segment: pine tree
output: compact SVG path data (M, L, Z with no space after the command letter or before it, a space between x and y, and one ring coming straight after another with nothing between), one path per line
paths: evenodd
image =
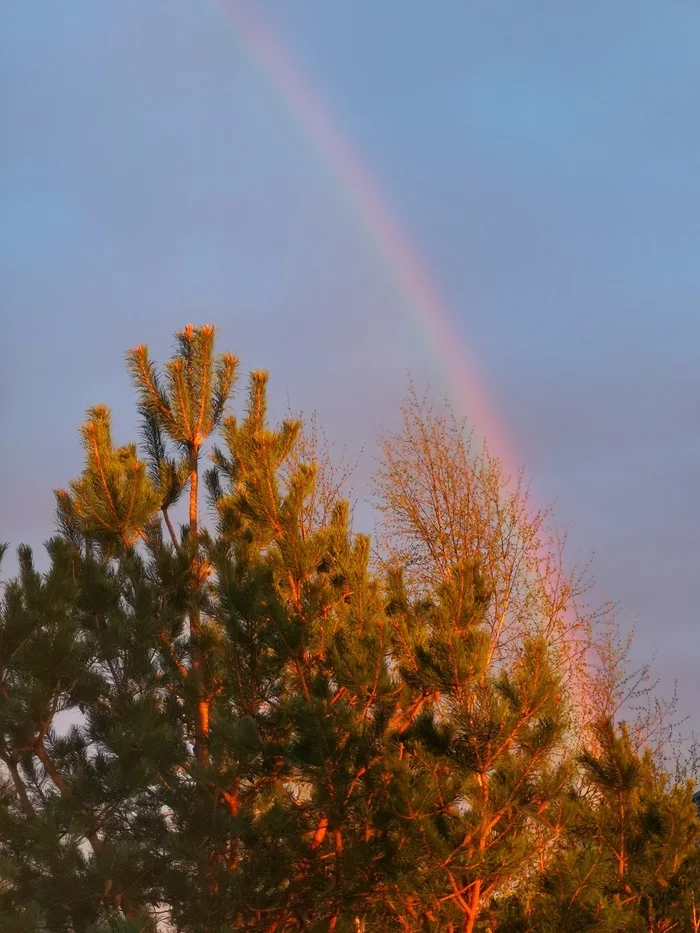
M495 893L513 886L532 862L536 829L549 805L557 799L566 780L566 770L556 758L567 725L559 686L542 640L524 642L520 659L496 670L490 665L489 630L485 617L489 596L475 567L455 567L450 581L439 586L433 598L411 606L397 576L389 611L394 630L395 656L400 667L403 691L398 708L401 763L394 774L391 807L400 817L392 819L396 864L401 866L392 887L393 923L409 929L473 931L478 928ZM420 864L420 875L411 869Z
M353 534L348 505L311 457L298 420L268 423L266 373L251 373L243 415L236 418L228 407L238 372L235 356L216 353L214 328L189 326L177 335L173 357L160 371L142 346L126 355L141 418L142 443L114 447L107 407L90 408L81 433L86 463L80 476L57 494L58 533L47 543L48 571L39 573L29 548L19 548L19 573L4 586L0 619L0 929L19 932L127 933L168 928L187 933L241 931L440 931L586 929L681 929L692 914L697 861L696 826L686 787L668 786L649 756L637 756L625 733L601 725L591 750L576 760L570 738L571 696L564 683L556 598L530 594L512 559L529 527L513 501L498 518L499 477L491 472L480 518L477 499L446 499L453 536L442 534L436 559L404 551L377 567L368 536ZM504 534L505 577L493 560ZM175 517L182 497L185 515L179 527Z
M578 781L570 787L566 832L557 856L538 880L537 895L511 929L542 931L627 931L650 933L691 929L694 900L698 895L700 823L691 797L691 784L668 787L668 776L658 769L649 750L639 754L635 752L625 723L616 729L609 720L602 720L595 726L593 746L581 754Z

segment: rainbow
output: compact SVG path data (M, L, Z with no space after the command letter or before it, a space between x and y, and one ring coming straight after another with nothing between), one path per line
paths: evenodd
M222 8L232 23L244 47L259 65L330 168L419 322L441 367L445 370L453 402L468 419L470 426L487 440L490 452L499 458L508 473L518 474L518 466L496 413L489 403L475 366L454 325L437 287L407 236L397 223L371 174L330 116L322 101L267 24L241 0L221 0Z
M511 478L519 475L520 467L494 409L489 403L477 370L452 321L450 313L427 269L405 232L400 228L371 174L329 114L320 98L266 22L252 12L246 0L220 0L224 12L232 23L244 47L260 67L327 164L337 180L424 331L439 363L446 374L453 402L467 418L470 426L487 441L490 454L495 455ZM573 687L579 709L584 710L587 691L584 684L574 682ZM575 612L568 605L563 612L569 626L575 626ZM570 630L564 637L575 648ZM587 664L589 650L584 648L584 657ZM542 557L546 559L546 549L542 547Z

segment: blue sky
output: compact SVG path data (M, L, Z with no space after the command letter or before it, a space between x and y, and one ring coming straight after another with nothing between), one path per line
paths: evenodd
M700 506L700 121L700 7L693 1L440 0L280 0L254 4L280 36L374 174L398 221L425 257L541 503L555 499L559 522L570 529L571 559L583 560L595 549L596 599L619 599L625 619L637 622L637 657L657 652L657 668L667 691L677 676L684 711L697 706L700 644L695 594L700 557L697 529ZM81 467L77 428L86 407L101 400L112 406L119 441L135 435L135 419L122 359L126 347L145 340L162 359L175 330L188 321L217 323L223 345L240 353L244 366L271 369L276 408L316 409L329 434L354 455L365 448L355 482L360 496L372 467L373 441L381 424L391 424L409 372L442 391L440 362L328 167L214 0L122 0L116 5L77 0L58 5L8 0L0 6L0 295L4 339L0 347L0 416L5 443L0 490L1 538L38 544L51 532L52 493Z

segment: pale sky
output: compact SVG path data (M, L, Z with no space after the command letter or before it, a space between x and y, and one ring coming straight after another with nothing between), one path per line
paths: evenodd
M489 397L541 503L555 500L558 522L569 529L572 561L594 554L595 600L619 600L624 619L637 623L636 655L643 659L657 651L656 667L667 694L677 677L683 711L692 712L700 699L700 642L695 595L699 573L700 457L700 6L694 2L643 0L441 0L282 0L253 4L280 38L358 151L445 296L456 331L478 366ZM179 0L72 0L59 4L6 0L0 7L0 289L4 339L0 347L2 457L0 539L39 545L52 531L52 491L81 469L77 429L87 406L102 401L113 407L118 442L135 436L136 420L122 355L127 346L146 341L162 360L175 330L189 321L217 323L222 347L239 352L245 368L270 368L276 408L316 409L330 436L354 456L365 446L355 485L362 500L380 426L393 423L409 370L439 396L445 391L441 362L332 171L274 85L253 60L219 2Z

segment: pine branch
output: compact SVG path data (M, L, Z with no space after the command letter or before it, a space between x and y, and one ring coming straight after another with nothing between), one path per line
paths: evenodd
M35 811L30 801L23 781L19 772L15 757L4 749L0 749L0 758L8 768L20 805L26 816L31 817L35 817Z

